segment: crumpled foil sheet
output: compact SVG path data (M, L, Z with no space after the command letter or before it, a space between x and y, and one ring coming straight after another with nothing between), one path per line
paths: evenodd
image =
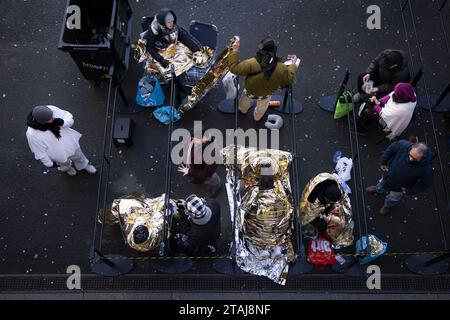
M369 235L368 237L371 251L370 249L370 255L372 256L376 256L381 254L385 249L386 245L379 239L373 235Z
M237 196L237 211L235 228L236 254L236 263L243 271L257 275L264 276L281 285L285 284L290 262L293 262L296 258L291 240L293 224L293 203L290 186L288 167L292 160L291 153L270 149L260 150L238 146L237 152L238 164L238 181L240 185L238 190L242 190ZM227 172L227 180L226 184L232 222L234 219L234 205L233 188L234 174L233 167L234 145L222 149L222 154ZM262 170L267 170L261 166L265 164L271 164L271 170L274 177L274 189L260 190L259 184Z
M142 195L130 195L114 200L112 204L111 210L113 221L120 223L123 233L128 245L132 248L141 252L145 252L158 249L163 239L164 215L164 210L165 194L163 194L156 198L146 198ZM149 232L149 236L147 240L140 244L136 244L133 240L133 232L139 225L143 225L147 227ZM166 227L167 223L168 219L166 219Z
M175 66L175 75L178 76L188 71L192 67L194 66L193 58L193 54L190 49L180 42L172 44L164 50L160 50L159 53L168 61ZM134 59L139 62L146 61L145 71L149 74L156 74L166 80L171 80L171 74L170 65L165 68L148 53L145 46L146 44L146 39L139 39L134 48Z
M309 195L316 185L328 179L331 179L336 181L341 191L344 195L341 201L340 200L338 214L331 213L327 216L323 217L327 224L327 233L331 238L333 247L337 249L350 246L353 242L353 233L354 223L352 217L352 210L349 196L344 191L334 175L327 173L322 173L311 179L303 191L301 200L299 213L301 216L302 225L305 226L321 215L325 208L317 199L315 203L309 203L307 199Z

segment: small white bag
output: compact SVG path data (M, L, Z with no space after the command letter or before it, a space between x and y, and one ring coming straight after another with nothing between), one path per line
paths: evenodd
M223 77L222 81L226 95L226 99L228 100L235 99L237 92L235 85L235 83L236 75L230 72L229 72Z
M352 159L345 157L343 157L338 160L335 169L336 174L345 182L349 181L351 178L351 172L353 164L353 163Z

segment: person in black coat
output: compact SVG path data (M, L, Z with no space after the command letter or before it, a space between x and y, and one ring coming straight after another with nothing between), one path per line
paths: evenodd
M409 82L410 78L410 74L407 57L404 51L395 49L386 49L379 54L370 64L366 70L366 72L360 75L358 79L358 92L354 97L354 102L357 103L366 95L362 88L363 84L370 80L374 81L373 86L369 95L381 97L388 94L393 91L396 84L402 82Z
M370 193L387 194L384 205L380 210L380 215L386 215L390 213L392 207L398 204L404 195L415 195L424 191L432 185L433 178L432 161L432 151L422 142L414 143L404 140L400 140L391 144L384 152L381 157L379 162L383 175L378 185L369 187L365 190Z
M165 49L170 45L178 41L185 45L193 52L201 50L201 46L200 42L183 28L177 25L177 18L174 12L167 8L162 8L151 23L148 31L144 37L147 41L146 48L153 58L160 63L163 67L167 68L171 63L160 55L159 50Z

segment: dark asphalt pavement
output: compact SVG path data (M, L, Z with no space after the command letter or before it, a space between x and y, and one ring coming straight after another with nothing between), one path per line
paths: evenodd
M66 1L19 1L5 0L0 2L0 120L1 180L0 199L0 274L46 274L65 273L67 265L78 264L84 272L90 272L87 258L92 239L95 216L98 177L82 173L74 179L54 170L47 171L31 154L25 137L27 113L37 104L53 104L73 113L75 120L74 128L83 134L81 144L90 161L98 165L102 156L102 138L108 85L97 88L83 78L69 54L57 50ZM154 14L161 7L169 7L177 12L180 25L187 27L192 19L218 25L219 32L218 45L222 50L234 34L241 36L241 57L253 56L260 39L269 34L280 42L279 56L296 53L302 60L293 95L303 103L304 112L296 117L301 186L318 173L333 170L332 156L338 150L351 157L349 129L346 120L337 121L317 106L318 98L335 93L347 67L353 72L351 86L356 86L356 77L382 49L391 48L411 49L412 65L416 72L423 61L426 73L418 87L419 95L439 93L450 81L450 54L443 31L450 35L450 4L443 9L443 24L437 11L438 2L429 0L411 0L415 20L411 18L409 8L405 9L406 35L398 1L329 0L231 1L130 1L134 14L133 39L137 39L140 28L140 17ZM406 198L390 217L379 217L378 210L382 203L381 197L366 196L358 187L359 202L352 198L356 223L355 238L360 237L359 220L364 234L366 224L369 231L388 243L390 253L441 251L444 247L442 230L449 239L450 214L443 185L450 189L449 178L450 151L448 143L450 131L441 114L433 114L444 170L442 174L437 157L433 162L435 170L435 187L418 196ZM114 157L112 164L109 199L131 192L140 192L152 197L164 192L166 128L153 119L149 110L131 116L136 122L135 143L132 148L113 149ZM196 109L188 113L174 127L190 128L195 120L201 119L208 128L234 128L234 117L217 112L218 102L225 97L221 87L212 90ZM388 143L375 144L382 134L374 132L365 138L358 137L363 187L374 183L378 180L377 159ZM118 227L106 226L102 242L104 252L120 252L127 256L136 255L123 242ZM430 115L426 110L404 134L414 134L436 148ZM403 254L380 257L378 263L384 272L394 274L407 273L402 264ZM203 190L180 177L174 165L172 188L178 198ZM133 62L123 84L127 96L132 100L143 68ZM366 8L373 4L381 6L382 30L366 29ZM221 191L219 199L223 206L222 228L224 240L231 233L225 191ZM289 131L286 125L281 132L281 149L289 150ZM135 273L154 273L148 262L138 262L135 267ZM238 118L243 129L256 126L249 115ZM214 272L207 262L200 262L192 272ZM412 35L415 26L419 42Z

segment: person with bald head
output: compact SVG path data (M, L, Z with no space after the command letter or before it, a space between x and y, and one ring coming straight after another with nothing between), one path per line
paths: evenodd
M71 128L74 123L72 114L55 106L49 105L40 105L33 108L33 110L28 114L27 121L28 128L26 134L29 146L36 159L42 162L42 164L48 168L57 167L59 171L64 172L70 176L75 176L78 171L84 170L91 174L96 174L96 168L90 164L80 147L79 141L82 135L78 132Z
M380 210L380 215L388 215L393 207L399 203L404 195L415 195L426 190L431 185L433 180L432 159L432 152L425 144L420 142L414 143L404 140L400 140L391 144L383 153L379 162L380 168L383 173L382 177L377 185L369 186L366 191L373 194L386 194L384 205Z

